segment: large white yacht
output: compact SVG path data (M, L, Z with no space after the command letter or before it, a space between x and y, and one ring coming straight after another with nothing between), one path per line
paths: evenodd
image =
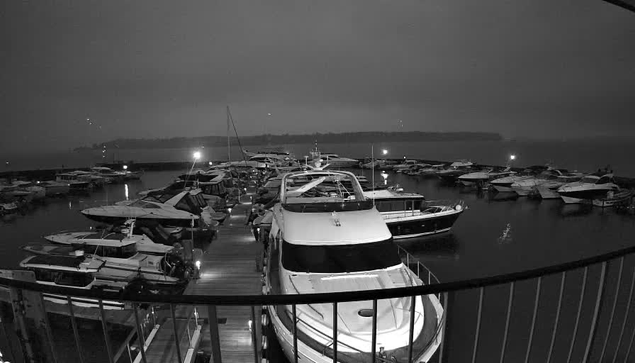
M332 167L330 168L348 168L356 166L359 164L359 160L345 157L342 157L335 153L323 152L319 150L316 141L314 149L310 151L310 156L311 160L316 161L320 161Z
M488 168L488 169L481 171L464 174L458 177L458 181L462 184L466 186L475 185L482 185L487 182L497 179L517 174L513 170L512 172L511 168L507 168L503 170L496 170L493 168Z
M511 185L511 189L520 196L527 196L537 187L548 182L560 182L560 185L556 188L567 183L576 181L582 178L583 174L579 173L569 173L565 170L553 169L548 169L535 176L517 181ZM550 183L550 188L553 188L554 183Z
M280 194L280 202L272 208L273 218L269 239L265 272L265 294L302 294L356 291L414 286L423 284L416 274L403 264L389 230L370 199L365 198L359 183L353 174L347 171L317 171L290 173L283 177ZM436 296L430 295L415 298L398 298L377 301L376 340L376 352L382 352L377 361L406 361L408 356L411 312L411 302L415 301L413 348L415 362L427 362L439 347L444 322L443 309ZM374 313L372 300L337 303L337 362L369 362L373 360L371 354L373 318ZM299 360L305 362L333 362L334 309L331 303L296 306L297 343ZM267 306L277 338L290 361L294 361L293 308L287 305Z
M620 190L619 186L614 182L612 173L601 176L593 175L589 175L583 178L578 182L569 183L564 185L558 189L558 192L563 201L568 204L583 203L587 200L589 204L595 199L605 198L609 192L614 193L619 192Z
M114 205L110 205L85 209L80 212L90 219L100 222L111 224L120 223L132 218L153 220L168 226L174 226L189 227L195 221L202 220L205 225L212 225L212 219L210 209L206 202L200 194L200 190L190 190L181 192L177 194L166 192L151 193L141 199L136 200L119 202Z

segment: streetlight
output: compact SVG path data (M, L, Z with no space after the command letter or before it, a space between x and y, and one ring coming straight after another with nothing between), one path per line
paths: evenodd
M387 155L388 154L388 150L386 149L382 149L382 155Z
M201 158L201 152L199 151L194 151L192 155L193 157L193 163L189 172L184 182L184 188L187 186L187 182L191 173L192 173L196 162Z
M510 161L514 161L516 159L516 155L512 154L510 156Z
M123 165L123 170L127 170L128 168L128 166L127 165Z

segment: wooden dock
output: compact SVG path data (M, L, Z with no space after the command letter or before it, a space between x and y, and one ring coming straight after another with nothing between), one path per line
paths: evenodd
M184 294L212 295L257 295L262 293L261 282L262 273L258 269L257 261L262 254L262 245L256 241L251 231L251 227L246 225L247 219L251 209L251 204L248 199L233 208L231 214L220 228L217 239L213 241L208 250L204 253L200 271L200 278L190 283ZM233 363L254 361L254 354L251 327L260 328L260 324L251 322L251 311L250 307L219 307L217 313L222 361ZM211 344L209 331L204 331L203 338L200 348L206 351L211 351ZM202 316L207 320L207 308L200 310ZM256 310L256 320L260 320L260 306ZM259 340L256 344L260 350Z

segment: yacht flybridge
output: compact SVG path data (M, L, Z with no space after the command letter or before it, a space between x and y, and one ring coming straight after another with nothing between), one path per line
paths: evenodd
M320 171L287 173L282 179L279 203L272 208L273 218L269 239L265 272L265 294L303 294L386 289L422 285L421 279L402 262L390 233L379 212L374 208L372 200L365 197L358 181L350 171ZM376 356L376 361L407 361L410 344L410 318L414 321L412 347L414 362L427 362L439 347L443 322L443 308L435 295L412 298L397 298L377 301L375 352L383 352L382 357ZM332 304L296 305L295 314L291 306L280 305L266 307L279 341L288 358L293 362L294 342L294 318L296 322L298 355L300 360L306 362L333 362L334 309ZM337 362L372 362L372 358L373 301L337 303ZM410 307L414 300L415 308Z

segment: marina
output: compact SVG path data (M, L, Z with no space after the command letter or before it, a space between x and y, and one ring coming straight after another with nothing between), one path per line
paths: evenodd
M468 281L564 264L630 246L629 236L635 231L635 218L612 207L601 208L590 203L569 205L559 200L539 200L521 197L510 192L498 192L487 185L456 185L434 178L384 168L380 170L350 169L365 186L363 191L381 213L380 197L386 193L402 198L403 210L412 219L414 211L435 208L435 213L444 213L443 205L451 206L448 210L457 212L450 229L440 228L423 236L399 239L396 230L391 230L402 251L404 264L417 272L432 271L438 284ZM280 347L273 329L259 323L267 313L266 305L221 304L217 306L198 303L182 304L190 296L199 301L204 296L221 298L257 296L263 294L262 273L272 262L266 262L261 230L266 234L273 227L251 217L259 191L257 186L233 202L221 224L215 224L215 233L196 237L191 245L204 253L196 255L197 276L187 285L179 304L166 304L159 301L145 305L127 304L134 310L111 311L104 315L111 328L103 357L111 355L114 362L175 362L213 361L240 362L263 358L273 362L291 359L292 339ZM146 190L168 185L176 176L189 173L190 167L181 169L158 171L145 171L141 179L108 184L87 194L47 198L45 203L29 204L17 214L5 214L0 229L9 242L0 246L3 266L16 268L21 246L27 243L45 243L41 236L56 234L63 224L74 230L91 229L94 223L80 214L83 210L135 199L146 194ZM446 331L443 337L451 342L474 339L461 336L468 332L456 322L474 317L474 303L483 304L478 295L459 299L466 291L449 298L442 293L443 320ZM438 346L425 360L455 362L464 361L465 349L443 347L439 339ZM75 306L75 318L100 325L99 309ZM68 319L68 308L64 304L45 304L51 320ZM551 278L544 278L543 296L557 296L557 286ZM490 301L485 307L491 309L498 304L490 299L498 294L505 301L505 294L496 289L488 294ZM558 242L576 240L575 250L563 248ZM511 339L507 355L522 354ZM481 349L485 352L493 348L487 338L483 338ZM546 343L537 338L533 349L546 349ZM529 287L519 283L516 294L526 294ZM553 308L541 307L541 316L550 315ZM421 281L430 282L432 276L430 272L421 276ZM425 169L430 163L419 161L412 164ZM580 289L572 288L564 297L580 293ZM530 308L521 302L516 302L516 309ZM180 236L186 239L195 235L185 231ZM136 331L143 331L143 345ZM493 330L485 324L477 329ZM62 343L60 349L74 350ZM139 350L142 344L145 348L143 357ZM562 315L563 322L573 318ZM141 323L135 321L135 314L139 315ZM3 353L9 348L0 344ZM338 190L328 187L326 193ZM25 229L27 224L39 227ZM210 316L217 323L210 325ZM117 329L121 336L112 335Z

